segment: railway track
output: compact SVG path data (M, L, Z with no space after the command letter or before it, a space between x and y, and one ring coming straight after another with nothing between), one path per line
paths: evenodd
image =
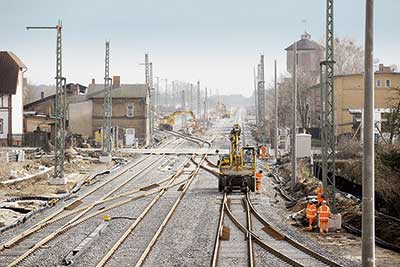
M196 157L194 153L190 158L186 159L177 172L170 180L146 206L135 220L112 246L97 264L96 266L99 267L105 266L114 256L113 263L121 261L121 256L118 256L118 251L127 250L128 245L123 243L131 243L135 244L136 250L141 250L141 254L135 260L134 257L130 258L130 265L134 265L138 267L143 265L147 257L156 243L162 232L189 188L192 182L199 172L201 164L205 161L206 155L202 155L200 162L196 166L188 175L188 177L183 180L185 182L180 189L182 191L176 197L174 192L170 192L170 196L175 199L161 223L159 221L156 228L149 231L154 231L154 234L148 242L140 242L147 237L142 237L139 229L134 233L133 233L135 229L140 228L141 225L146 225L145 220L146 216L150 217L149 213L153 210L158 210L155 207L162 197L168 194L167 190L175 185L171 185L177 178L179 173L183 173L186 166L191 162L196 163L194 159ZM209 149L212 143L198 138L189 138L184 138L200 144L205 143L209 144ZM153 223L158 219L152 218ZM147 229L145 234L147 235L149 230ZM175 136L177 133L173 133ZM164 216L160 216L161 219Z
M233 224L245 235L245 240L247 243L247 265L252 267L256 265L256 261L257 257L254 253L254 247L253 243L255 243L270 254L289 265L297 267L314 266L329 266L340 267L341 265L314 251L286 235L276 228L271 225L255 208L252 202L249 194L242 198L242 206L244 213L237 209L232 209L233 204L232 199L227 197L226 192L222 198L219 222L215 239L213 255L211 263L212 267L218 266L219 260L221 256L221 239L229 240L229 234L230 230L224 224L224 218L228 217ZM257 231L252 218L255 218L257 224L262 226ZM222 241L223 242L232 242L230 241ZM236 199L238 199L236 194Z
M57 210L44 219L3 244L0 247L0 258L1 266L14 266L18 265L33 253L38 250L52 240L76 226L81 224L105 212L130 202L147 196L147 194L154 194L155 192L133 196L135 194L142 191L146 191L150 188L158 187L168 182L168 179L164 179L153 184L125 192L121 194L117 195L118 191L136 178L143 175L165 156L154 156L150 155L125 168L109 179L103 182L82 195L77 199L63 207ZM136 170L135 174L122 181L118 179L131 170ZM93 210L97 206L108 202L109 206L104 207L100 210ZM105 191L99 196L95 197L100 191ZM170 145L173 141L163 145L166 146ZM72 215L76 215L72 219L68 220ZM179 142L175 145L178 146L183 142ZM115 202L121 199L123 201ZM139 170L136 169L142 166ZM92 213L88 214L90 210Z

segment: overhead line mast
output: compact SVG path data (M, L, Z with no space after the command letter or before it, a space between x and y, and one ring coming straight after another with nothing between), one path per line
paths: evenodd
M336 204L335 193L336 189L335 172L336 146L335 108L334 102L335 98L334 93L334 63L335 65L334 56L334 0L327 0L326 13L326 56L325 61L321 62L321 66L320 75L322 79L322 67L325 66L325 83L326 87L323 91L323 80L320 81L321 87L321 110L322 146L322 174L324 195L328 197L328 185L331 185L332 189L330 196L332 200L331 206L334 212L336 209Z
M111 121L112 111L112 98L111 94L112 86L112 80L110 77L109 65L110 61L110 42L106 40L105 45L105 65L104 88L104 111L103 134L104 135L103 142L103 152L105 156L110 156L112 149Z
M65 184L64 173L64 162L65 140L65 109L66 111L65 97L66 79L62 75L62 29L63 27L60 19L58 23L55 27L27 27L26 30L46 30L48 29L52 30L56 30L57 34L56 53L56 87L55 110L55 129L54 150L55 160L53 177L54 179L53 183L61 184Z

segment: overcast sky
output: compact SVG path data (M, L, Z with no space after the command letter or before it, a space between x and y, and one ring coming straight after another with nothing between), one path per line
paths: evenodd
M63 76L67 77L67 82L89 83L91 78L95 78L99 82L103 82L104 72L104 41L108 38L111 42L111 75L121 75L121 83L140 83L144 81L143 66L138 65L144 60L144 53L149 52L154 68L154 76L166 77L170 80L182 80L192 82L200 80L202 85L222 93L251 95L253 88L253 68L257 63L260 52L265 54L266 82L271 83L273 75L273 60L277 59L279 72L285 72L285 47L299 38L305 29L312 35L312 39L320 42L325 30L325 0L187 0L79 0L36 0L1 0L0 33L0 50L10 50L17 54L28 67L27 78L34 83L54 83L55 69L55 32L47 31L26 31L25 26L55 26L59 18L63 20ZM400 54L399 50L400 34L399 26L400 0L375 0L376 11L375 58L379 58L381 63L400 65ZM359 44L363 45L365 0L335 0L335 36L353 37Z

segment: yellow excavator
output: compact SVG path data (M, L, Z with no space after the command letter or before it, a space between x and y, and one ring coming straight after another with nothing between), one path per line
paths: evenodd
M193 112L189 110L183 110L181 111L176 111L160 119L159 124L159 129L162 130L166 130L171 131L173 130L173 126L175 123L175 117L181 115L190 115L192 119L192 126L193 130L195 130L197 126L196 122L196 118Z
M255 178L256 162L256 151L255 147L249 146L240 146L240 141L241 129L239 124L235 124L230 132L229 138L231 143L230 149L230 153L226 155L221 155L218 161L218 165L220 174L219 179L219 186L218 184L219 191L230 192L234 190L239 190L243 192L255 191L256 182Z

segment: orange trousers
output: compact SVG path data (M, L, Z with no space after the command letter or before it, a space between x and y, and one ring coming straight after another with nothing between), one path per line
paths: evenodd
M325 221L320 221L320 233L323 233L325 231L327 233L328 233L329 225L328 221L327 221L323 220Z
M312 225L314 221L314 218L308 218L309 222L309 230L312 230Z
M262 177L261 179L257 179L256 177L256 190L257 192L261 192L262 186Z

